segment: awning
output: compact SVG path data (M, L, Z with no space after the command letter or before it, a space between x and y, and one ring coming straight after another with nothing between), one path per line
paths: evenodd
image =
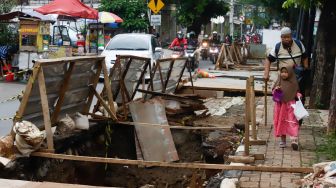
M38 8L34 10L42 14L57 14L65 16L73 17L77 18L96 19L98 19L98 11L84 4L78 0L56 0L48 4Z
M55 18L54 20L51 16L47 16L34 11L25 11L23 12L19 11L15 11L13 12L2 14L0 16L0 21L7 21L11 20L15 18L28 18L35 19L43 21L46 21L55 22Z

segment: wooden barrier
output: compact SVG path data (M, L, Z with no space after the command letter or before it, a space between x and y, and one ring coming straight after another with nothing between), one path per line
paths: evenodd
M146 167L146 166L151 167L155 166L160 167L182 168L197 169L202 169L225 170L236 170L251 171L274 172L278 172L301 173L312 173L313 169L310 167L290 167L270 166L260 165L256 166L246 165L233 165L215 164L193 163L179 163L163 162L153 161L133 160L113 158L94 157L57 154L40 152L36 152L31 154L31 156L49 158L66 160L81 161L89 162L104 163L112 164L131 165L140 165Z
M249 148L252 145L265 145L267 142L264 140L258 140L257 137L256 115L256 103L255 99L254 82L254 76L250 76L246 81L246 85L245 106L245 124L244 145L244 153L245 157L250 155ZM250 138L250 128L252 133L252 138Z

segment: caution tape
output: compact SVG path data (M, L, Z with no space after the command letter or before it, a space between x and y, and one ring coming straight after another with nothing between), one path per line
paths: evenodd
M13 120L15 118L13 117L6 117L4 118L0 118L0 121L4 121Z
M13 74L16 75L24 73L29 71L32 69L27 69L29 68L22 70L21 71L13 72L9 72L6 74L2 76L0 76L0 78L5 78L9 76L12 76Z
M16 95L18 96L14 96L4 100L0 101L0 104L6 103L7 102L14 101L19 99L24 95L20 94Z

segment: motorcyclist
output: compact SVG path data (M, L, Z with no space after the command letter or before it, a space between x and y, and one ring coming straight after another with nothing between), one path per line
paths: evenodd
M191 31L189 34L189 38L187 42L188 42L188 45L190 45L194 47L197 47L198 45L198 38L197 40L196 35L194 31Z
M219 45L220 43L220 37L218 35L217 31L213 31L212 34L212 36L210 40L210 44L215 45Z
M184 37L183 33L180 30L178 33L177 31L177 36L173 41L169 47L169 49L174 49L174 47L183 47L185 50L187 47L187 41Z

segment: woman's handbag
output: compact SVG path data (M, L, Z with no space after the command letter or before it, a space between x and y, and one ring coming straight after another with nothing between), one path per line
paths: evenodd
M307 110L305 109L300 97L299 98L298 102L297 100L296 103L291 105L292 106L294 110L294 114L296 118L298 121L308 116L309 116L309 114Z
M281 102L283 95L283 93L281 89L275 89L273 92L273 101L276 102Z

